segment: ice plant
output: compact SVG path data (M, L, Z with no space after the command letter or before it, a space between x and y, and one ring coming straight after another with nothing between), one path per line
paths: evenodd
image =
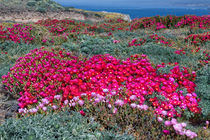
M123 107L128 106L133 110L147 111L150 107L153 109L158 121L164 123L166 127L172 127L177 134L183 135L191 133L195 137L194 132L185 131L186 123L178 123L176 118L181 116L184 111L189 111L195 114L199 114L201 110L198 105L199 99L194 91L196 86L192 79L195 77L195 72L191 72L186 66L182 69L177 65L172 68L169 73L162 73L157 70L165 65L160 65L156 66L151 64L146 55L134 55L124 60L118 59L108 54L102 55L96 55L89 58L81 58L74 56L70 53L62 49L54 48L50 49L46 48L42 48L33 50L24 56L19 58L8 74L2 77L3 78L3 82L11 92L15 91L19 97L19 113L23 115L29 113L33 114L38 112L45 113L51 109L54 111L62 110L62 108L67 107L70 109L77 109L84 116L87 114L82 110L86 103L87 102L91 102L93 106L101 106L103 103L113 114L117 114ZM177 108L181 108L182 110L177 110ZM15 87L22 87L20 88L13 88Z

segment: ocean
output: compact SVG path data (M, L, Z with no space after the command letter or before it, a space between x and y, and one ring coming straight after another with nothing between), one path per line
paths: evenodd
M149 17L158 15L161 16L174 15L178 16L187 15L198 15L196 16L208 15L210 14L210 10L206 9L202 9L182 8L154 8L136 9L128 9L110 8L105 8L87 7L78 6L74 8L76 8L88 10L93 11L99 11L116 12L130 15L131 19L145 17Z

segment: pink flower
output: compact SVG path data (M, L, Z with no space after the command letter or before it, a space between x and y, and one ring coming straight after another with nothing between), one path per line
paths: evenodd
M170 126L171 124L172 126L171 121L165 121L165 126Z
M148 106L147 105L143 105L143 110L147 111L146 110L148 109Z
M81 97L86 96L88 95L86 93L82 93L81 96Z
M130 104L131 108L136 108L137 105L135 103L131 103L133 104Z
M43 106L45 107L42 107L43 111L47 111L47 107Z
M104 94L105 93L108 93L110 91L107 89L103 89Z
M94 93L93 91L91 94L92 97L95 97L96 95L95 91Z
M167 111L162 111L161 114L165 116L167 115Z
M115 101L115 105L121 106L121 108L124 104L124 101L118 99Z
M95 103L99 103L101 100L98 98L96 98L95 101Z
M115 96L113 95L116 95L116 91L112 91L111 94L111 95Z
M121 41L117 40L113 40L113 43L119 43Z
M58 108L56 107L58 106L54 105L51 107L55 110Z
M25 109L22 108L18 109L19 114L20 113L23 113L25 111L23 110Z
M189 130L188 129L185 133L186 136L190 137L192 134L193 133Z
M83 100L79 100L78 102L80 106L83 106L84 105L84 101Z
M112 107L110 103L108 106L108 108L110 108L111 110Z
M68 104L68 100L65 100L64 103L66 106Z
M61 95L55 95L54 98L58 100L62 99L61 98Z
M206 125L209 125L209 121L206 121Z
M172 118L171 122L173 125L177 124L177 120L174 118Z
M114 108L113 110L113 114L116 114L117 112L117 108Z
M43 99L42 100L43 104L45 105L49 104L49 100L45 98Z
M39 105L40 108L43 108L44 106L43 102L42 104L41 102Z
M176 131L181 132L182 128L182 125L180 124L174 124L173 127Z
M130 100L136 101L135 100L137 99L136 95L132 95L130 96Z
M158 122L162 122L164 120L160 117L156 118L158 119Z
M182 127L186 127L188 125L185 123L181 123Z
M74 101L73 103L69 103L70 108L72 106L73 108L76 104Z

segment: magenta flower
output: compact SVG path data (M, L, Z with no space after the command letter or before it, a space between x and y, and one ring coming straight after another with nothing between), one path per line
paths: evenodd
M81 109L80 113L83 117L84 116L87 114L82 110Z
M168 130L163 130L163 132L165 135L169 135L170 133L170 131Z

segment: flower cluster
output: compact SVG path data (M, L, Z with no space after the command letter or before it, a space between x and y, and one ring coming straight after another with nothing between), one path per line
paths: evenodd
M180 55L185 54L187 53L182 49L178 50L176 50L175 53Z
M160 43L170 47L175 43L173 41L166 38L162 36L158 36L157 34L153 34L155 35L151 35L146 39L141 39L143 38L137 39L136 38L129 42L128 41L128 45L129 47L134 46L140 46L144 44L150 40L156 43Z
M0 26L0 41L3 40L3 41L8 40L9 40L20 43L22 41L26 43L29 43L34 40L34 38L31 34L32 29L33 30L32 26L28 26L21 24L14 24L13 27L6 27Z
M197 45L195 46L202 44L203 44L208 41L210 41L210 35L208 31L207 33L199 34L192 34L186 37L185 40L186 42L190 42L192 44Z
M136 103L131 105L133 109L139 105L143 105L148 98L154 108L156 114L161 114L162 110L166 112L165 116L170 117L181 116L181 114L177 112L176 108L179 107L184 110L188 110L194 113L200 113L201 109L197 106L199 100L194 92L196 85L191 81L192 77L195 77L195 72L191 73L185 68L182 72L178 66L174 67L169 74L158 74L157 69L153 67L145 55L135 55L123 61L115 58L109 55L98 55L94 56L88 60L84 59L81 60L77 57L73 56L69 53L62 50L54 50L56 49L48 50L43 48L34 50L25 56L18 59L15 65L11 68L9 74L2 77L4 84L9 88L11 92L16 92L20 98L18 99L20 108L30 108L38 103L41 99L46 98L50 105L56 99L54 95L62 95L61 103L60 106L62 106L65 100L71 99L75 97L79 97L84 93L90 96L93 91L105 97L108 93L115 93L120 95L126 103ZM187 95L184 95L181 89L189 91ZM162 96L166 99L164 100L157 98L156 96ZM119 100L116 105L122 105ZM155 95L154 99L149 97ZM146 108L143 106L138 106L141 108Z
M204 29L210 25L208 24L210 19L209 16L173 16L168 15L170 16L159 17L161 16L149 17L145 17L133 20L130 28L131 30L135 30L141 28L149 28L153 29L158 30L165 28L169 28L170 27L174 28L178 28L186 26L196 27Z
M209 25L209 16L168 16L164 17L156 16L154 17L150 17L135 19L130 22L122 20L123 19L109 20L104 22L100 22L93 24L89 24L85 22L80 21L68 20L69 19L60 20L54 19L40 20L34 24L36 24L45 28L48 30L50 35L54 38L59 37L65 42L67 37L75 37L81 34L86 34L94 36L97 33L106 33L108 37L109 35L116 31L134 31L140 28L151 28L155 30L165 29L171 27L175 28L187 26L202 28L207 28ZM48 40L47 38L43 38L43 36L37 36L33 35L33 29L32 25L14 24L12 28L0 26L0 40L11 40L15 42L20 42L22 41L26 43L31 43L34 39L38 39L43 45L50 41L50 44L53 44L52 40ZM203 41L209 40L209 35L201 37L196 37ZM163 38L160 40L158 39L161 43L169 45L167 40ZM197 39L193 40L195 44ZM193 37L189 37L185 39L192 38Z
M142 38L138 39L134 38L136 39L131 40L133 41L128 42L128 45L129 47L134 46L139 46L143 45L146 41L146 39L140 39Z
M183 122L182 123L178 123L176 119L174 118L173 118L170 120L166 120L165 122L163 120L163 118L159 117L157 117L157 119L159 122L164 122L164 123L165 126L167 127L172 126L176 133L180 135L185 135L191 139L195 138L196 136L197 138L197 134L196 133L191 131L192 130L187 130L186 128L187 124ZM168 135L169 133L170 135L170 131L168 130L163 130L163 133Z
M113 40L113 43L120 43L120 40Z
M149 37L154 40L156 43L160 43L165 45L168 46L172 46L174 43L172 40L168 39L163 36L159 36L156 34L152 35Z

